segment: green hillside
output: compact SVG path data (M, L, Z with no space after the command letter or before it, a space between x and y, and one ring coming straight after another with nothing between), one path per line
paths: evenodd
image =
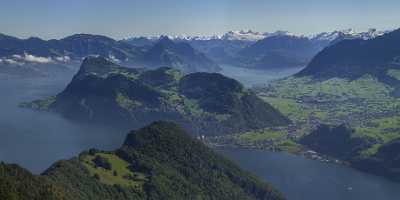
M280 193L254 176L242 170L229 160L217 154L199 141L195 140L174 123L159 121L143 128L129 133L122 147L114 151L105 152L94 149L81 153L78 157L57 162L53 165L40 176L35 176L17 166L1 164L0 173L0 196L9 199L75 199L79 200L100 199L194 199L232 199L243 200L248 199L277 200L284 199Z

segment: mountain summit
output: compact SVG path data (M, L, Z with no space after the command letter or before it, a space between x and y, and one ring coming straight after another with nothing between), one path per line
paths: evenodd
M91 149L74 158L57 162L53 165L40 176L36 176L18 166L0 163L0 199L16 199L29 200L33 199L48 200L71 200L111 199L118 200L165 199L221 199L244 200L284 200L283 196L268 184L261 181L254 176L243 171L233 163L213 151L199 141L191 138L189 134L174 123L158 121L138 130L132 131L127 137L123 145L115 151L103 151Z
M175 42L171 40L166 36L163 36L144 54L143 61L145 65L150 66L156 67L165 66L172 66L177 69L185 73L198 72L216 72L221 70L219 66L209 59L202 53L192 48L188 43L182 42Z
M366 74L374 75L382 81L389 81L396 82L393 77L390 77L389 70L400 70L400 46L398 45L400 42L400 29L369 40L356 39L350 40L344 40L323 50L316 56L313 59L306 68L296 75L299 76L312 76L316 78L327 78L338 77L354 79L358 78Z
M27 106L38 109L55 111L70 119L86 122L101 123L107 123L130 128L140 127L156 120L168 120L176 122L188 130L196 134L209 135L216 135L233 133L289 123L288 119L268 104L259 98L251 91L245 88L237 81L215 73L207 73L203 72L193 73L185 76L176 69L165 67L152 70L135 69L122 67L111 62L101 57L88 57L83 62L80 70L64 90L54 98L33 102Z

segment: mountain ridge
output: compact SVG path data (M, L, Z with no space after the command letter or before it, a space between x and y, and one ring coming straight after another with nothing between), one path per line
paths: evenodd
M226 134L290 123L289 120L271 106L260 99L251 91L245 88L237 81L216 73L209 73L201 72L185 75L175 69L165 67L154 70L144 70L121 67L101 57L88 57L84 61L79 72L74 77L64 90L55 97L24 104L21 106L42 110L57 112L70 119L90 123L109 123L119 126L140 127L153 121L165 119L175 121L194 134L211 135Z
M66 160L62 160L55 163L39 176L35 175L15 165L7 165L0 162L0 197L10 199L34 200L45 199L77 199L82 200L99 199L209 199L284 200L283 196L268 184L261 181L254 176L242 170L224 157L219 155L199 141L194 139L186 132L174 123L158 121L140 129L132 131L128 134L122 146L114 151L102 151L93 149L82 152L79 156ZM9 183L13 187L7 187Z
M164 43L169 38L162 38L149 46L144 47L132 45L125 41L118 41L106 36L86 34L75 34L58 40L54 39L48 40L43 40L39 38L35 38L21 39L4 35L0 35L0 64L4 65L21 66L31 63L46 64L64 64L78 63L88 56L100 56L105 57L117 63L123 63L135 67L148 67L153 68L165 65L177 68L187 73L201 71L208 71L215 72L220 70L219 66L200 52L194 49L188 43L171 41L168 45L158 43Z
M356 79L366 74L372 75L378 78L380 81L395 87L400 86L400 80L395 79L388 74L390 70L399 70L400 68L399 62L400 50L397 45L400 41L400 29L394 31L375 38L370 40L352 39L354 40L344 40L324 49L313 58L307 67L294 76L302 77L303 76L311 76L318 79L326 79L336 77L343 78Z

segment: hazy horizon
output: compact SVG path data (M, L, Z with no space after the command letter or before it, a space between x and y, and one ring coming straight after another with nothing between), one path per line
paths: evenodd
M236 0L206 1L185 1L173 0L168 2L155 0L145 1L135 1L123 0L116 2L101 0L96 1L84 0L57 1L45 0L41 1L3 0L0 4L0 32L8 35L12 35L20 38L35 37L46 39L58 39L76 33L81 33L105 35L117 39L140 36L175 35L207 36L214 35L219 35L232 30L245 30L249 29L259 32L272 32L278 30L284 30L300 35L307 35L322 32L352 28L358 31L365 31L372 27L381 30L394 29L400 27L400 14L396 8L400 7L400 2L392 0L381 1L363 0L348 2L343 0L333 1L320 1L310 0L299 2L294 0L272 1L265 1L257 0L250 2Z

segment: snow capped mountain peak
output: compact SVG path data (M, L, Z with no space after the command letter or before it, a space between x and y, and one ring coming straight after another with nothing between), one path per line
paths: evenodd
M363 32L359 34L361 38L367 40L365 39L370 39L380 36L389 32L391 31L380 31L374 28L370 28L367 32Z
M246 30L242 30L238 31L238 33L243 34L253 34L257 35L261 33L257 32L255 32L250 29Z
M382 35L391 31L380 31L374 28L371 28L364 32L358 32L351 28L342 30L337 30L330 32L324 32L311 35L307 36L303 35L298 35L285 31L280 30L273 32L260 32L254 31L250 29L244 30L229 31L222 35L200 36L176 35L164 35L172 40L179 41L204 40L237 40L254 42L260 40L270 37L279 36L284 36L305 37L311 40L318 41L327 41L331 42L339 38L352 39L363 39L365 40L374 38ZM162 36L154 36L150 37L139 37L141 38L145 38L149 40L154 41L158 40ZM126 40L138 39L137 38L129 38Z
M329 32L325 32L309 36L310 39L315 40L323 40L332 41L340 37L342 37L354 39L362 39L366 40L374 38L382 35L390 31L378 31L377 29L373 28L368 29L368 31L364 32L357 32L353 29L349 29L340 30Z
M239 31L230 31L221 36L221 39L226 40L241 40L252 41L256 41L264 38L265 37L262 33L251 31L253 30L241 30Z
M296 35L288 31L285 31L280 30L270 33L267 32L263 34L267 39L267 37L280 36L296 36Z
M345 29L343 30L337 30L330 32L324 32L316 34L309 36L310 39L315 40L321 40L332 41L338 38L338 37L345 36L354 35L354 33L355 33L353 29Z
M221 39L228 40L239 40L252 41L256 41L269 37L284 35L291 35L291 36L295 35L287 31L276 31L271 33L267 32L264 33L252 31L253 30L241 30L239 31L230 31L224 34L221 38Z
M354 29L350 28L348 29L341 30L337 31L334 31L334 32L346 34L350 35L354 35L357 34Z

